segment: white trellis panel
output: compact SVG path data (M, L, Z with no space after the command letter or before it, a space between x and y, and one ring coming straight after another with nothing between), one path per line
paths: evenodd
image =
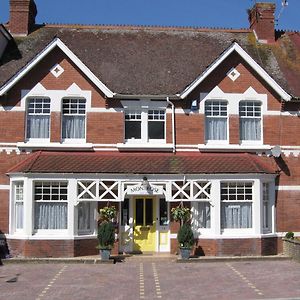
M120 195L119 181L106 181L102 180L104 181L99 181L99 201L121 201Z

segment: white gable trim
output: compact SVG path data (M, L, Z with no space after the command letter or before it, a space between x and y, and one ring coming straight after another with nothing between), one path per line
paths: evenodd
M292 97L279 86L262 67L257 64L252 58L238 43L234 42L231 46L220 55L201 75L197 78L179 95L182 100L189 95L199 84L219 66L229 55L235 51L263 78L280 96L284 100L289 101Z
M102 83L80 59L58 38L55 38L52 42L45 47L40 53L23 68L17 73L4 85L0 89L0 97L4 94L18 82L22 78L37 64L49 53L56 47L59 47L76 65L106 96L110 98L114 96L114 93Z

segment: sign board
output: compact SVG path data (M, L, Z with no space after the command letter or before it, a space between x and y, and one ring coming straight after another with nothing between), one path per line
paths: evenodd
M138 185L129 186L127 187L126 192L127 195L163 195L164 193L163 187L150 184L149 184L146 186L145 186L141 184L136 184Z

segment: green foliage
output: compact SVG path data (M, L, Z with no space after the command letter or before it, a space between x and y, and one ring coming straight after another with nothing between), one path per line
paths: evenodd
M177 238L180 245L180 247L185 248L192 248L192 247L194 244L194 237L192 229L190 224L188 223L184 223L180 228L177 235Z
M184 223L190 219L190 209L186 207L181 206L177 206L177 207L171 209L171 213L174 220L175 221L181 221L179 222Z
M115 206L107 206L100 209L100 217L101 221L111 222L115 217L116 215L116 210Z
M115 240L115 230L113 224L110 222L103 222L99 225L98 232L99 248L102 249L110 249L113 247Z
M294 239L294 232L287 232L285 236L285 238L290 239Z

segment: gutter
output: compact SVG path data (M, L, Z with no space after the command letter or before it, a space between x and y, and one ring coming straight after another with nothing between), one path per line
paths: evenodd
M176 151L175 136L175 107L173 103L169 100L169 97L166 97L166 99L167 103L171 105L172 109L172 137L173 153L177 152Z

